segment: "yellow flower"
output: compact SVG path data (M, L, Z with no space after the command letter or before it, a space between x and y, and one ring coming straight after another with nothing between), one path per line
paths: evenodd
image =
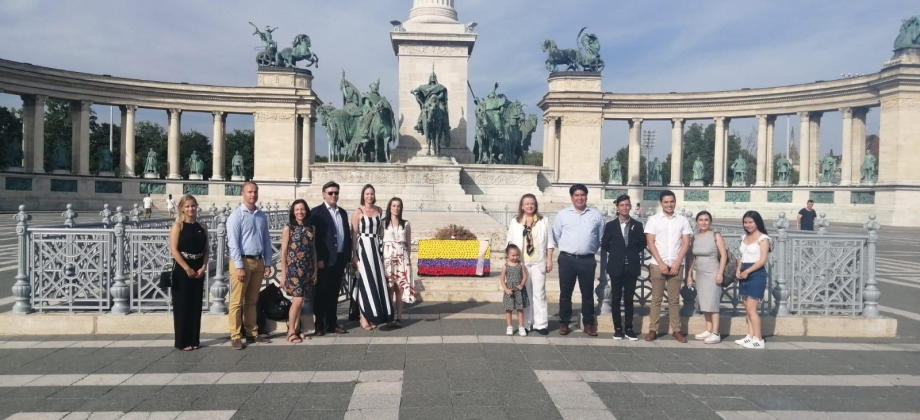
M419 246L418 259L476 259L479 257L480 245L480 240L440 240L429 239L425 240L419 240ZM489 260L491 251L490 247L486 249L485 258Z

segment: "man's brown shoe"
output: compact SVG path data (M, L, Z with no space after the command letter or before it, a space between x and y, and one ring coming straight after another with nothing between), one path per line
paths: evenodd
M597 331L596 326L592 325L584 325L583 330L584 332L590 336L597 336Z
M334 328L331 328L327 331L330 333L340 334L344 334L348 331L344 329L339 326L335 326Z
M645 338L646 341L654 341L656 338L657 340L657 331L649 331Z
M559 329L558 332L559 334L564 336L570 334L572 330L571 330L567 324L562 324Z
M270 340L266 338L261 335L256 335L258 336L251 337L247 337L247 343L258 343L262 344L267 343L271 343L271 340Z
M231 340L231 345L232 349L237 350L242 350L243 348L242 340L240 339L233 339L235 340Z
M677 331L675 331L672 335L675 340L682 343L687 343L687 339L686 338L681 332Z

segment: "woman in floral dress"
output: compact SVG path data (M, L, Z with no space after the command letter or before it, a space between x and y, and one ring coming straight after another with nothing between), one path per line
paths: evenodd
M401 315L404 303L415 303L415 291L412 286L410 257L411 243L411 228L408 221L402 218L403 203L400 198L394 197L389 202L385 212L383 242L384 248L383 252L384 258L385 273L389 290L396 307L396 319L389 325L394 328L402 328Z
M296 344L311 337L301 332L301 309L305 298L310 296L317 277L317 268L314 241L314 230L310 220L310 210L305 200L299 199L292 204L289 216L289 225L283 228L280 258L283 286L286 292L294 298L289 312L287 336L288 341Z

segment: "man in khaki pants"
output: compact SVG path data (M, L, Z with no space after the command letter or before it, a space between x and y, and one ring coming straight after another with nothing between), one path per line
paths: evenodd
M686 337L680 330L680 316L679 312L680 292L683 275L683 262L690 248L692 231L687 218L674 212L676 205L676 197L672 191L666 190L660 193L661 212L650 217L645 225L648 249L652 256L649 266L649 274L652 291L649 320L649 331L646 337L646 342L657 339L661 308L665 288L667 288L669 318L672 335L678 342L687 343Z
M230 274L229 325L232 349L243 350L241 327L245 322L245 330L250 335L246 338L248 343L266 343L270 341L259 334L256 322L256 307L263 278L269 277L273 252L269 232L268 217L255 206L258 199L258 186L253 182L246 182L242 188L242 205L232 212L226 223L230 258Z

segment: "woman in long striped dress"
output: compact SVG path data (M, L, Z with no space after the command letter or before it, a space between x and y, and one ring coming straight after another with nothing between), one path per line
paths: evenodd
M357 306L360 313L360 320L362 328L369 331L380 325L392 321L393 315L393 309L389 299L383 261L381 236L382 229L381 216L382 210L375 205L376 200L374 187L368 183L362 189L360 206L353 214L351 220L354 248L352 262L359 274L352 292L352 298Z

